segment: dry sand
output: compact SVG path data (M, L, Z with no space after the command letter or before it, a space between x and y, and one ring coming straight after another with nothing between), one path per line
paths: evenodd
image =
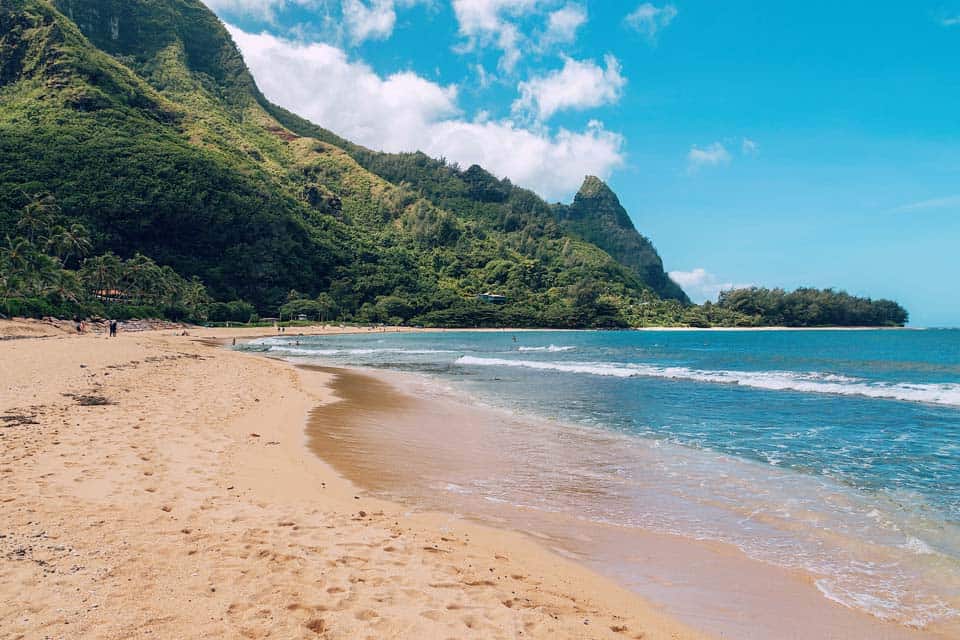
M490 529L441 514L409 514L401 507L365 496L307 449L304 428L311 408L334 400L324 372L299 370L283 362L218 349L209 342L251 335L251 330L195 330L183 337L172 331L78 337L61 327L1 322L0 334L26 339L0 340L0 638L520 638L702 638L615 584L546 551L519 534Z

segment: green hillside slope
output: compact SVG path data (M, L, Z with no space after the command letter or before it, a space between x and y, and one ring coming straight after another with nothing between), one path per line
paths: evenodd
M663 298L690 302L681 288L668 277L664 270L663 262L650 241L636 230L632 221L612 190L597 177L588 176L570 206L556 205L555 210L563 229L574 235L603 249L622 264L632 269L650 287Z
M52 193L67 216L83 222L93 231L95 251L111 250L125 257L140 251L186 275L199 275L219 298L243 297L263 304L279 298L291 288L314 286L317 274L326 273L350 260L348 236L345 231L319 217L308 222L303 204L272 184L268 163L242 158L242 149L232 149L219 132L206 139L221 117L224 131L234 139L247 137L237 117L228 116L224 108L205 114L149 85L120 61L91 46L75 25L43 1L7 0L0 6L0 189L0 233L13 234L17 215L35 193ZM193 81L177 52L181 44L173 41L166 50L170 58L162 66L173 83ZM208 92L197 90L196 98L205 98Z
M198 276L216 300L247 299L263 313L273 313L290 298L333 297L337 315L370 321L414 320L445 324L507 324L580 326L624 324L630 309L654 296L647 274L595 245L583 234L566 232L549 206L533 194L496 179L476 166L464 171L418 154L392 156L363 150L268 103L258 90L221 22L197 0L5 0L0 5L0 237L16 237L21 214L35 198L49 193L67 218L91 230L92 253L113 252L124 258L141 253L187 277ZM508 304L494 309L474 299L487 290L507 296Z
M543 227L584 240L599 247L628 269L647 287L663 298L689 303L687 296L665 273L662 261L650 241L638 232L612 191L597 178L588 176L574 203L569 206L548 204L532 192L511 184L509 180L499 180L477 165L462 169L431 158L422 153L392 154L372 151L344 140L335 134L274 105L265 102L265 108L292 131L326 141L344 149L365 168L391 182L413 188L433 203L501 230L512 231L528 226Z

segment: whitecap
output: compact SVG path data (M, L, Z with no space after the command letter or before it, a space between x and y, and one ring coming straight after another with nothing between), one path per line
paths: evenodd
M550 344L552 345L546 346L528 347L522 346L518 348L518 352L547 352L552 353L573 351L577 348L573 346L561 346Z
M455 362L463 366L500 366L624 378L649 377L737 385L775 391L790 391L866 397L953 406L960 406L960 383L936 383L878 382L821 372L702 370L680 367L666 367L643 364L541 361L463 356Z

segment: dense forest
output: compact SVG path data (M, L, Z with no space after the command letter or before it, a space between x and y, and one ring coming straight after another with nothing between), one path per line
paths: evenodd
M795 327L818 326L903 326L908 320L908 312L897 303L887 300L874 300L852 296L844 292L803 288L788 293L781 289L751 288L722 292L716 307L726 312L755 319L763 325Z
M402 323L438 326L615 327L654 325L842 324L854 320L896 325L907 316L892 303L871 303L827 292L817 302L797 301L782 292L751 293L749 302L731 294L715 305L695 306L668 276L651 241L640 234L614 194L602 181L589 176L571 205L552 204L476 166L464 168L417 153L384 154L359 147L272 104L261 95L222 23L199 0L4 0L0 5L0 315L160 316L197 321L244 321L279 314L372 323ZM483 303L477 295L493 292L503 304Z

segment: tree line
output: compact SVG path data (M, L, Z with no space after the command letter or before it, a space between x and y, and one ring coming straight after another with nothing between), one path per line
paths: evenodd
M199 277L184 278L172 268L138 252L126 260L109 251L91 256L93 244L86 226L64 215L53 196L44 193L30 197L16 220L15 235L8 235L0 249L0 315L49 316L153 317L200 322L246 322L258 320L260 312L275 313L288 320L303 316L312 321L346 321L452 327L483 327L624 328L634 326L754 327L765 326L809 327L816 326L903 326L909 319L906 309L892 301L856 297L842 291L804 288L789 292L782 289L750 288L722 292L717 303L690 305L674 300L662 300L649 291L638 297L609 291L609 287L583 274L549 294L520 295L522 287L506 286L516 269L512 268L489 281L515 293L504 305L491 306L461 292L434 290L430 295L404 294L394 281L374 285L368 278L402 274L409 278L408 291L417 289L419 281L411 260L404 268L375 269L370 276L335 280L330 290L313 295L291 290L282 306L264 310L244 300L215 301ZM494 274L504 261L490 261L486 267Z
M0 249L0 314L41 317L106 316L122 319L133 317L158 317L199 320L205 318L211 300L204 285L197 278L185 279L168 266L160 266L151 258L139 253L124 260L111 252L91 256L93 244L85 226L64 216L54 197L46 193L30 198L16 222L16 235L6 237Z
M884 299L877 300L853 296L845 292L831 289L800 288L791 292L780 289L771 289L756 287L722 292L716 305L721 309L755 319L762 325L796 327L825 326L904 326L909 318L908 312L896 302Z

